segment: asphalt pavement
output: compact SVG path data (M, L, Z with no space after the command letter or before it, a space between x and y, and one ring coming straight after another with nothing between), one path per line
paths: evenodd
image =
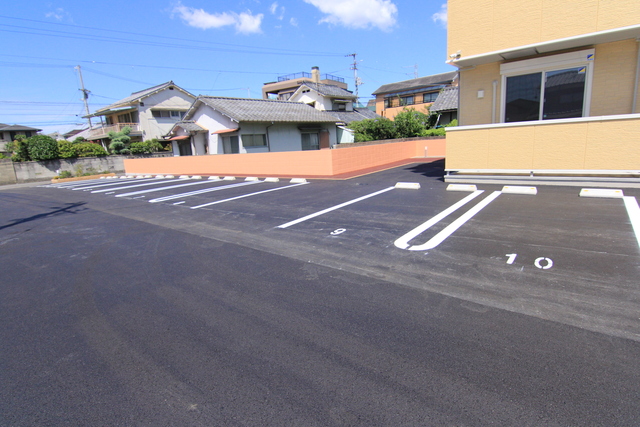
M0 425L270 426L637 425L640 420L640 297L638 290L640 247L627 201L640 199L640 190L624 189L625 198L580 198L576 187L539 187L536 195L510 194L498 186L481 186L476 191L447 191L440 163L408 165L348 180L314 180L310 182L176 179L103 180L55 186L13 186L0 189Z

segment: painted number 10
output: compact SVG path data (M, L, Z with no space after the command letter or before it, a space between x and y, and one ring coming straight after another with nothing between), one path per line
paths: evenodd
M534 266L540 269L546 270L553 267L553 262L550 258L544 257L538 257L534 262ZM506 263L510 265L514 263L518 255L519 254L506 254L507 258L508 256Z

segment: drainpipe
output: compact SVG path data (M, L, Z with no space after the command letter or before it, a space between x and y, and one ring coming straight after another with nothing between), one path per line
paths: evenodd
M635 82L633 95L632 114L635 114L637 111L637 103L638 91L640 83L640 36L636 40L638 45L637 62L636 69Z
M271 124L266 127L266 136L267 142L268 152L271 152L270 142L269 129L271 127L276 123L272 122L271 123Z
M496 123L496 115L497 87L498 82L495 79L492 83L492 123Z

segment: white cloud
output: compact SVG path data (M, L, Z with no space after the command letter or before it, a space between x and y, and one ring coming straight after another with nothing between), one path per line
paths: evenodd
M441 5L441 7L439 11L432 15L432 18L434 22L439 23L445 27L447 27L448 19L447 3Z
M185 6L179 3L173 9L173 13L177 14L187 25L194 27L203 29L220 28L227 26L233 26L237 32L243 34L260 33L262 20L264 16L263 14L252 15L250 11L245 12L238 14L234 12L213 13L209 13L201 9L197 9Z
M390 0L303 0L316 7L326 15L320 22L335 25L340 25L350 28L360 29L377 28L388 32L396 24L397 6Z
M236 30L240 33L244 34L259 33L261 32L261 23L263 18L263 14L253 15L252 16L250 12L246 13L242 13L238 15L238 21L236 25Z
M274 15L278 15L275 17L279 20L284 20L285 8L284 6L279 6L277 2L273 2L275 3L272 3L269 9L271 14Z
M298 27L298 21L295 17L291 17L293 18L290 18L290 25L295 26L293 27Z
M56 8L54 11L46 13L45 17L49 18L53 18L58 21L62 21L65 18L69 17L69 14L62 8Z

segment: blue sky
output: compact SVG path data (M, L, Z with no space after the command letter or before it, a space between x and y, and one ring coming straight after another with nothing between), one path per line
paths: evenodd
M283 75L311 71L311 66L319 66L321 72L343 77L351 90L355 91L352 53L356 53L358 75L363 83L359 88L360 101L365 103L380 85L428 75L454 70L446 63L446 0L242 0L238 2L189 0L174 1L92 2L73 0L48 2L34 1L13 3L11 10L0 11L0 123L21 124L43 129L44 133L68 131L86 124L77 66L81 67L85 88L89 90L89 106L91 111L121 99L132 93L170 80L194 94L235 97L261 98L261 86Z

